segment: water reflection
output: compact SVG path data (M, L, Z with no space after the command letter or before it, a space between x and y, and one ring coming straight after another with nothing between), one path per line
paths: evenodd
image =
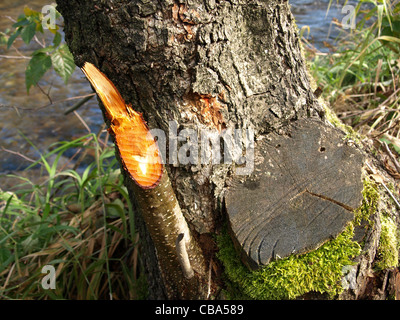
M30 158L37 159L39 155L32 146L23 138L22 134L34 143L39 150L46 152L48 147L56 141L73 139L87 133L86 129L74 114L64 116L64 111L79 100L71 101L48 106L51 102L38 87L32 87L28 96L25 85L25 69L29 59L18 59L0 58L0 104L4 106L1 109L0 128L1 140L0 147L22 154ZM52 101L62 100L69 97L85 95L92 92L90 87L81 72L76 69L67 86L54 71L49 71L40 82L41 89L50 95ZM10 27L13 23L8 17L15 19L22 13L25 5L35 10L40 11L43 5L48 4L49 1L38 0L32 1L7 1L1 1L0 8L0 30L4 30ZM92 130L98 130L103 121L95 98L82 107L78 112ZM25 168L31 163L15 154L10 153L0 149L0 172L5 173ZM37 44L26 45L19 39L14 45L23 56L28 56L35 50L41 47ZM15 50L6 51L3 45L0 49L0 55L19 55ZM52 34L47 31L45 39L48 43L52 41Z
M303 26L310 26L310 35L308 39L320 50L324 52L329 50L323 46L323 41L332 42L340 34L331 20L335 18L341 21L345 15L341 12L343 5L338 4L336 0L333 0L329 11L327 11L329 2L329 0L294 0L290 2L292 8L292 12L296 19L299 29Z

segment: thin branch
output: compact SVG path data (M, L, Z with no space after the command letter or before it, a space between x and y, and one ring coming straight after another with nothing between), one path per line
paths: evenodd
M3 17L6 18L14 23L18 22L13 18L11 16L5 15L1 17Z
M73 111L75 115L80 121L84 126L89 133L91 133L91 131L89 127L80 115L75 111Z
M183 275L184 275L186 279L190 279L194 276L194 272L192 267L190 263L189 257L186 246L186 240L184 240L185 233L180 233L177 238L176 241L176 248L178 259L180 263L182 269Z
M56 104L73 100L80 99L95 95L95 93L91 93L91 94L81 96L77 96L59 100L53 102L49 104L44 105L39 107L33 108L27 108L15 106L9 106L2 104L0 104L0 108L9 108L21 110L26 111L35 111L49 107Z
M21 157L26 160L33 163L36 161L24 155L19 152L13 151L9 149L7 149L2 146L1 148L2 150L11 154L17 155L17 156Z
M208 300L210 296L211 292L211 282L212 266L212 258L210 258L209 264L208 277L207 294L207 295L206 299Z
M39 89L48 99L50 103L51 106L53 103L53 102L49 94L50 90L50 88L47 93L45 92L41 86L37 83L36 85Z
M61 168L60 171L63 171L73 160L77 155L79 155L83 148L81 146L69 159ZM79 166L84 158L86 157L87 153L87 149L86 147L83 153L82 153L75 163L73 167L73 170L76 170ZM89 142L93 140L93 137L89 137L83 144L83 146L86 146Z
M376 138L384 134L388 131L396 127L397 127L398 123L400 122L400 118L398 119L396 119L395 123L391 126L387 128L381 132L373 136L373 138Z
M400 165L397 160L395 156L392 153L386 142L384 142L384 146L387 153L391 159L396 168L396 169L400 174Z
M31 58L32 57L24 56L16 56L0 55L0 58L9 59L23 59L30 60Z
M43 47L41 48L45 48L46 46L45 39L43 36L43 43L41 42L40 41L36 35L35 35L33 39L41 46Z
M72 112L75 111L83 105L95 95L89 95L78 102L64 112L64 115L67 115Z
M400 208L400 204L398 200L396 199L392 193L388 188L383 181L381 183L382 185L386 190L394 201L398 207L399 208ZM369 162L365 162L368 167L372 172L374 174L376 174L375 170L367 163Z

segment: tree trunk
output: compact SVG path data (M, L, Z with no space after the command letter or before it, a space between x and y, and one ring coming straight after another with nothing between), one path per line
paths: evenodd
M270 133L282 134L286 126L298 120L312 117L320 121L324 120L324 111L312 91L305 61L302 56L297 29L287 0L260 1L168 0L164 1L148 0L93 1L57 0L58 8L65 20L65 37L76 63L80 67L87 61L92 63L108 76L118 89L125 101L131 104L135 110L141 112L149 127L160 129L168 135L168 147L166 151L166 170L176 195L179 205L193 236L202 248L206 269L195 274L197 290L194 296L186 294L184 290L167 289L172 286L160 270L156 240L150 234L142 216L138 214L136 223L142 240L143 257L149 276L150 298L204 298L216 292L218 285L215 269L209 282L209 268L216 264L213 235L222 227L224 194L228 178L250 163L240 164L240 160L224 163L200 162L202 151L185 144L189 136L182 134L183 129L194 129L199 135L189 137L192 142L200 138L202 130L219 133L240 128L244 137L246 130L254 135L255 140ZM125 182L135 204L141 201L135 192L136 187L125 171ZM241 141L240 151L251 151L251 135ZM230 158L239 159L236 154Z

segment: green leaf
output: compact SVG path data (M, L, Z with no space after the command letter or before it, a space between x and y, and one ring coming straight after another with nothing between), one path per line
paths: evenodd
M36 85L46 72L51 68L52 64L52 60L50 56L44 53L38 53L34 55L31 60L30 60L25 72L25 79L27 91L29 94L29 90L32 85Z
M36 30L36 24L35 22L31 22L26 26L24 26L21 33L21 37L26 44L29 44L33 37L34 37Z
M32 56L36 55L40 53L49 53L54 50L54 47L53 46L49 46L47 47L41 48L36 50L33 52Z
M36 31L43 33L44 33L43 27L41 22L39 21L40 22L36 22Z
M0 248L0 262L3 263L9 259L11 255L11 252L6 248Z
M58 32L57 31L53 39L53 46L56 47L61 43L62 37L60 33Z
M8 37L6 33L0 32L0 45L6 45L8 41Z
M39 243L39 241L36 235L35 234L31 234L21 242L21 245L24 251L24 253L32 252Z
M2 272L8 265L14 261L14 257L11 253L11 251L6 248L0 248L0 272Z
M19 27L28 25L30 22L29 20L24 17L23 17L19 19L18 20L18 21L12 25L13 28L17 28Z
M51 58L52 63L55 70L63 79L66 84L68 80L74 71L75 67L75 65L72 54L70 52L67 45L63 44L52 53Z
M113 217L113 218L125 216L125 210L123 202L119 199L118 198L112 203L105 204L106 209L109 217Z
M380 141L385 142L389 145L391 145L396 152L400 155L400 147L393 143L388 139L384 137L383 136L380 140Z
M25 5L24 11L25 17L30 21L41 22L41 19L42 13L38 11L33 10L26 6Z
M12 44L15 40L20 34L22 30L21 28L20 28L16 30L9 38L7 42L7 51L11 46Z

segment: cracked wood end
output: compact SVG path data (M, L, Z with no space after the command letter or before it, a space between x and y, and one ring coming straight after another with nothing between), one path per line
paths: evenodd
M159 150L156 142L150 132L141 114L133 110L130 105L126 104L118 90L110 80L97 67L87 61L82 68L82 70L98 94L105 108L107 116L111 123L108 131L113 135L120 154L123 165L134 181L142 188L152 188L156 187L160 180L163 172L163 167Z
M354 210L361 204L362 193L361 169L363 165L363 157L360 151L346 142L342 133L318 120L302 119L288 126L285 135L271 133L256 143L254 172L248 177L238 176L234 177L228 190L225 199L232 237L247 265L253 269L267 264L274 259L287 257L293 253L304 253L315 249L328 240L338 235L354 217Z

